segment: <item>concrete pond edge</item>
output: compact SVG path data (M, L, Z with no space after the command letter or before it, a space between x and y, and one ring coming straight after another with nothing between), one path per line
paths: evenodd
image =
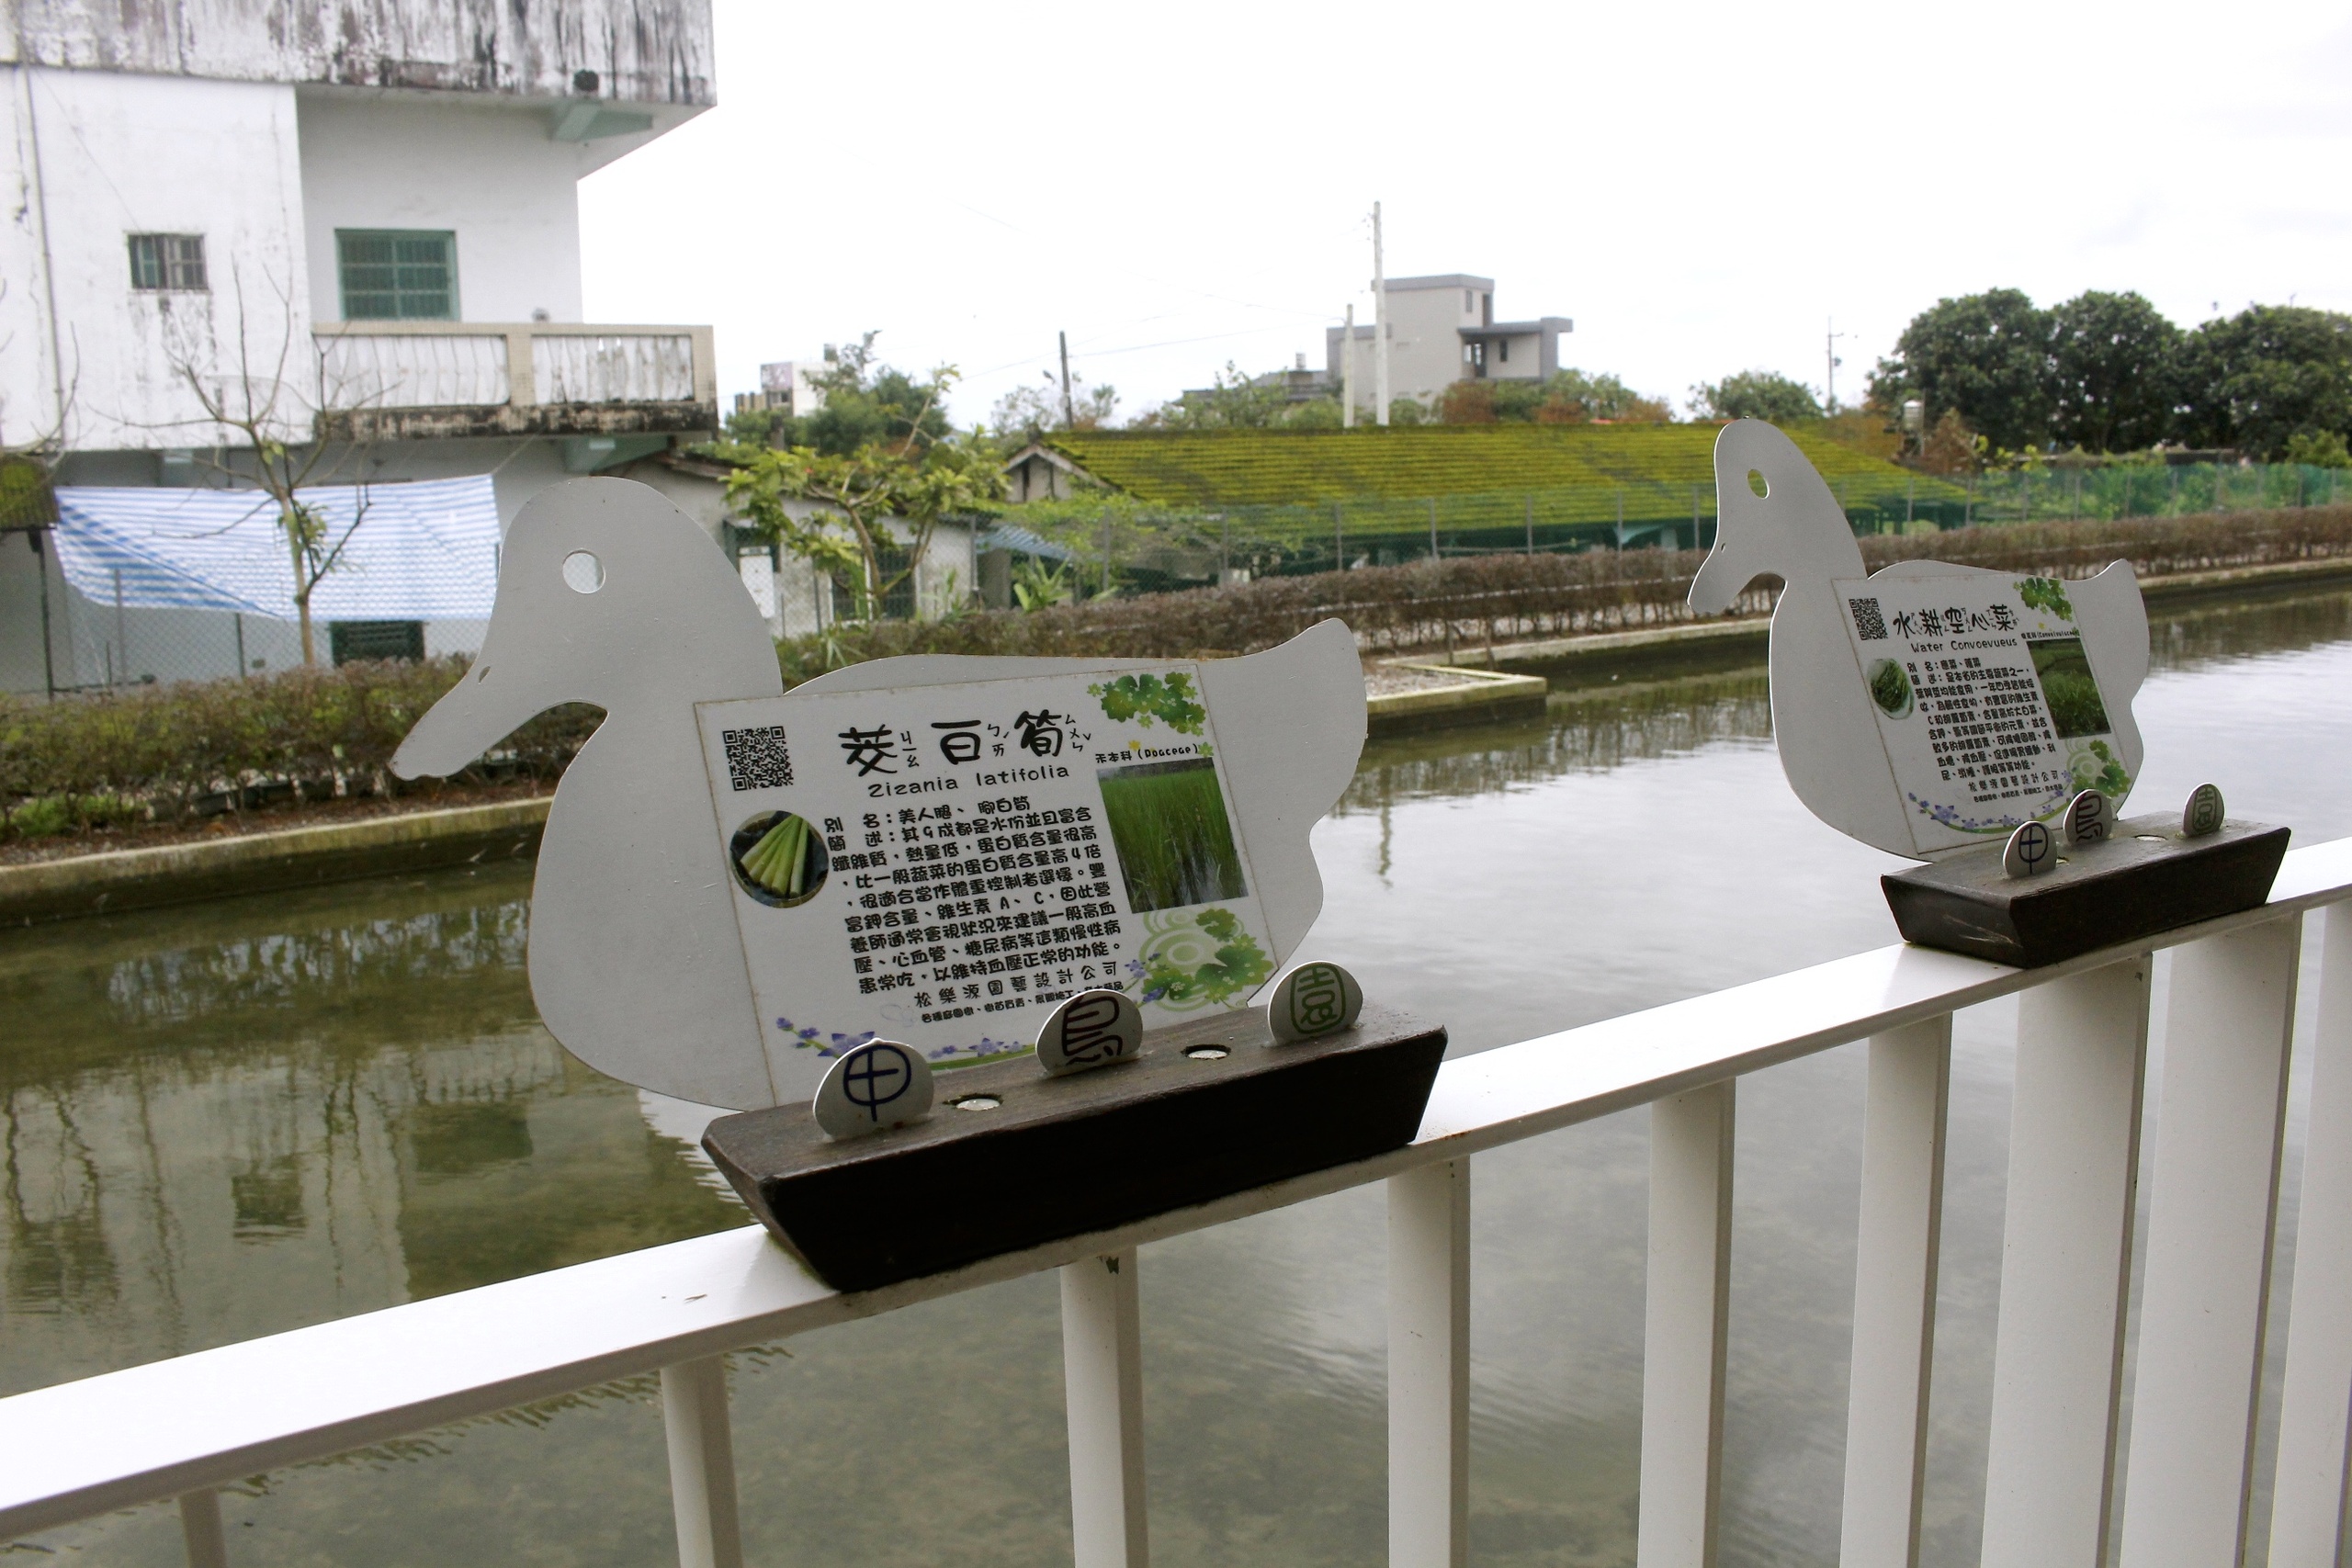
M528 859L536 852L552 797L401 813L356 820L0 867L0 926L26 926L53 920L154 908L208 898L321 885L508 859Z
M536 853L552 796L413 812L221 839L101 853L0 868L0 928L511 859L526 860ZM1770 618L1760 616L1512 643L1459 650L1450 663L1405 657L1380 661L1389 667L1453 676L1453 683L1367 698L1367 726L1371 739L1533 716L1544 712L1550 687L1543 675L1510 671L1513 665L1556 665L1589 658L1639 660L1767 636ZM2248 593L2352 576L2352 558L2330 558L2149 578L2141 586L2151 601Z

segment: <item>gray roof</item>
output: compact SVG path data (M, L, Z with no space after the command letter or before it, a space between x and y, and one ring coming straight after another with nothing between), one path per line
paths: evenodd
M1494 279L1472 275L1453 274L1449 275L1432 275L1410 277L1390 277L1385 280L1385 288L1391 291L1403 291L1442 288L1463 288L1490 291L1495 288Z

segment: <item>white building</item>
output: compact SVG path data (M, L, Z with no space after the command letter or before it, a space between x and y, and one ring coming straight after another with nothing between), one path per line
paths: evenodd
M459 0L61 0L0 10L0 446L55 449L59 485L218 485L240 463L236 433L208 422L188 376L263 408L280 439L331 446L316 481L351 483L491 473L503 521L533 493L570 475L608 470L715 426L718 401L709 328L583 322L576 183L711 106L716 94L708 0L579 0L530 7ZM0 533L0 691L91 684L89 616L24 531ZM236 661L218 612L148 611L191 621L124 649L116 678L228 674ZM244 617L246 663L291 663L292 627ZM428 647L469 648L478 627L437 626Z
M1526 321L1497 321L1494 310L1494 279L1468 275L1438 275L1386 279L1391 398L1432 401L1451 384L1461 379L1544 379L1559 369L1558 338L1574 330L1570 318L1549 316ZM1360 410L1376 410L1374 358L1376 327L1361 321L1355 328L1354 398ZM1327 329L1327 378L1333 388L1343 384L1346 330L1337 326Z
M829 345L823 360L801 360L763 363L759 367L760 386L758 392L735 394L734 408L738 413L754 410L775 410L788 415L806 416L824 407L824 392L817 378L833 367L834 350Z

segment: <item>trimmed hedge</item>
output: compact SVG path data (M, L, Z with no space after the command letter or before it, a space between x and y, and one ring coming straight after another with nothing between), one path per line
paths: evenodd
M1645 549L1564 555L1472 557L1017 613L975 611L935 623L888 622L779 644L778 658L787 686L844 663L909 653L1168 658L1259 651L1334 615L1347 621L1374 655L1675 624L1691 619L1683 603L1700 552ZM172 820L274 798L438 792L439 780L405 785L389 773L390 757L416 718L465 672L462 659L365 664L40 702L0 697L0 838L79 829L133 820ZM1860 540L1869 569L1921 556L2007 570L2083 577L2120 556L2147 576L2352 556L2352 506L2198 517L2004 525ZM538 716L459 780L558 776L601 718L595 709L572 705ZM1744 609L1769 609L1770 588L1749 592Z
M0 698L0 836L21 837L141 820L170 821L290 795L296 799L439 791L439 780L405 784L388 771L390 756L417 717L462 676L467 661L447 658L416 663L357 662L333 669L296 669L264 678L159 685L49 702ZM592 731L600 716L593 709L570 706L543 715L512 737L495 757L467 771L460 781L480 783L495 776L555 777Z
M973 613L935 623L886 623L786 641L778 647L787 685L840 664L912 653L1061 656L1182 657L1200 652L1248 653L1276 645L1328 615L1346 620L1369 653L1389 654L1509 640L1638 629L1691 620L1684 601L1702 551L1639 549L1532 556L1496 554L1309 576L1268 578L1240 585L1018 612ZM2144 577L2352 555L2352 505L2257 513L1994 525L1906 536L1867 536L1859 540L1869 570L1917 557L2062 576L2085 576L2121 557ZM1741 609L1759 614L1770 606L1771 590L1758 586L1745 596Z

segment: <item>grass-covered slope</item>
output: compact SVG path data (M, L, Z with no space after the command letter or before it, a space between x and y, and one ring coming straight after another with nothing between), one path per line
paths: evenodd
M1713 486L1712 450L1720 427L1711 424L1464 425L1317 430L1132 431L1057 433L1047 440L1093 477L1148 503L1178 506L1273 504L1608 487ZM1798 426L1790 434L1833 487L1847 479L1872 491L1903 491L1916 478L1909 471ZM1920 479L1941 494L1940 481Z

